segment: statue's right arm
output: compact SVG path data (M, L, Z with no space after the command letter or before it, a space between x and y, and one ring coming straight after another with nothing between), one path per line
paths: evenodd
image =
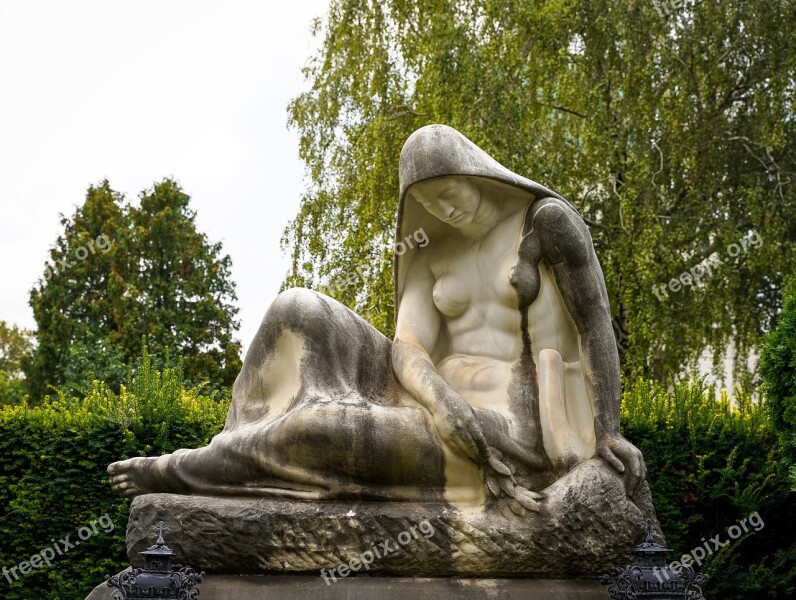
M409 266L398 315L392 353L392 362L395 375L404 388L423 406L430 412L440 435L474 461L481 464L489 458L489 451L486 441L471 406L453 390L436 369L430 356L439 335L441 324L440 316L433 301L433 288L435 281L428 263L427 253L420 252Z

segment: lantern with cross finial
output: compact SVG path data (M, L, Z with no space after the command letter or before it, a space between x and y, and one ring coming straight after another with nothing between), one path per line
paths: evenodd
M200 592L193 588L204 579L204 572L196 573L191 567L183 567L178 572L173 571L171 563L174 554L171 548L165 544L164 535L170 531L162 520L152 530L158 534L157 542L142 553L145 560L145 568L127 570L112 577L106 577L108 587L117 589L111 594L111 600L140 600L152 598L186 600L197 600Z

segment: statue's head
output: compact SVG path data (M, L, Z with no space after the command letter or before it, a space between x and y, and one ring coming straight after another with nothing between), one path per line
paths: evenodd
M425 180L412 185L408 191L407 199L417 201L427 212L441 221L457 228L461 228L472 223L481 204L481 192L478 186L469 177L461 176L451 176Z
M395 265L396 317L398 313L407 268L416 254L442 236L451 235L483 217L493 206L495 202L512 201L532 202L536 199L561 196L547 188L506 168L458 131L448 126L436 124L423 127L411 134L402 148L399 165L399 185L400 189L396 233L396 246ZM417 231L422 231L427 243L422 246L410 243Z

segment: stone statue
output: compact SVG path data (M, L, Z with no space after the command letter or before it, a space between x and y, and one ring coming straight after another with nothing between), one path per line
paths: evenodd
M310 501L440 502L457 508L480 507L509 519L540 513L552 495L564 503L576 472L598 473L602 483L585 495L605 496L612 476L631 499L646 476L642 454L619 434L619 365L604 280L587 226L572 205L552 190L506 169L455 129L433 124L411 134L400 155L400 188L396 240L424 239L424 245L403 243L395 258L396 335L392 342L347 307L307 288L282 292L267 311L235 383L225 429L204 448L181 450L167 456L131 458L108 466L112 488L122 496L162 493L208 496L253 496ZM628 552L639 525L650 517L651 503L628 527Z

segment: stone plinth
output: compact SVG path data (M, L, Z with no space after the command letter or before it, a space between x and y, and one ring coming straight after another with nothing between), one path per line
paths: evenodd
M140 552L153 543L152 525L163 519L171 530L167 541L176 553L175 564L184 564L215 574L308 574L319 579L320 569L339 571L340 564L366 575L456 577L516 577L546 579L591 579L617 565L627 564L647 520L656 521L648 487L644 483L633 503L625 496L620 477L600 460L592 458L546 489L541 512L508 519L493 509L461 510L446 504L358 502L307 502L269 498L218 498L156 494L140 496L133 501L127 533L128 552L132 566L143 567Z

